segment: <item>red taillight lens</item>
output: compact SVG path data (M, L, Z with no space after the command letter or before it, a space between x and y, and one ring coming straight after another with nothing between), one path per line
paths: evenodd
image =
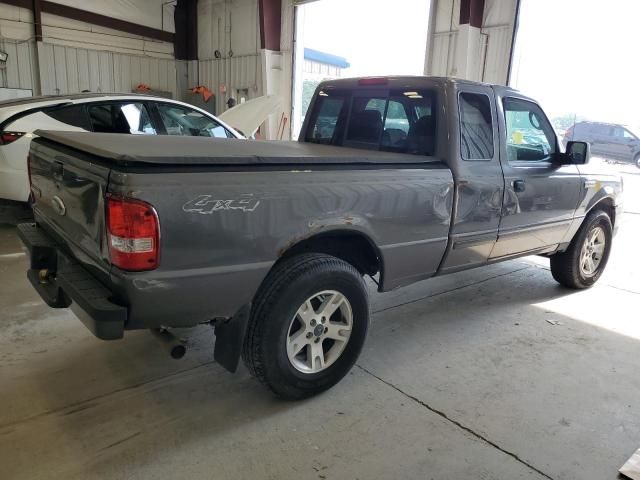
M1 132L0 133L0 145L5 145L9 144L22 137L25 133L23 132L11 132L3 131Z
M358 85L364 86L371 85L385 85L388 83L388 79L385 77L371 77L367 78L363 78L358 80Z
M148 203L128 198L109 196L106 200L106 209L109 250L112 264L123 270L132 271L138 271L151 270L157 268L159 263L159 221L154 208Z

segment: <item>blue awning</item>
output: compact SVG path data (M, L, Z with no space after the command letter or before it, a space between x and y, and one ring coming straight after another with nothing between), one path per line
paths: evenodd
M350 63L343 57L308 48L304 48L304 58L307 60L314 61L320 63L331 65L341 68L350 68Z

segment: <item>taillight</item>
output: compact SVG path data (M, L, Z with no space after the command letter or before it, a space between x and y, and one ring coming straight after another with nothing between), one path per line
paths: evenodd
M22 137L25 133L23 132L15 132L3 131L1 132L0 133L0 145L5 145L9 144Z
M159 264L159 220L154 208L146 202L129 198L113 196L107 196L106 201L106 211L109 248L110 257L112 264L123 270L132 271L138 271L151 270L157 268Z

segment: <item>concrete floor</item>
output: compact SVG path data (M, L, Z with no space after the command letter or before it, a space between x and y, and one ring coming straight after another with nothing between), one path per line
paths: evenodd
M628 210L605 276L594 289L578 293L561 289L550 277L547 259L529 258L427 281L400 291L373 296L373 323L365 349L356 367L337 387L318 397L298 403L278 401L243 370L232 376L212 362L213 333L207 326L184 332L191 347L183 361L171 360L147 332L130 332L124 340L110 343L96 340L69 311L47 309L25 279L26 258L11 227L0 228L0 462L3 479L173 479L178 478L255 479L615 479L619 467L640 445L640 321L640 279L637 246L640 229L640 200L627 196ZM640 193L640 176L630 171L625 190Z

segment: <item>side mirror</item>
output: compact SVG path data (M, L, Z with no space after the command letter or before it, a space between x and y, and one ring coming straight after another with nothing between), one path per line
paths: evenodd
M571 164L582 165L587 164L590 158L590 147L589 143L585 142L577 141L568 141L566 148L566 156Z

